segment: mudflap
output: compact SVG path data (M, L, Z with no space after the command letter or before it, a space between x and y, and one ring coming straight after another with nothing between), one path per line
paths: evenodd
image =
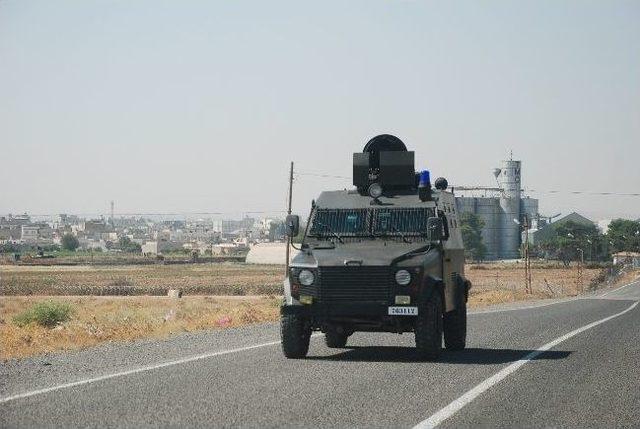
M444 307L444 299L445 287L444 282L440 279L435 278L431 276L427 276L424 280L418 292L418 303L425 303L429 301L434 292L438 292L442 300L443 298L443 309Z
M285 315L289 315L310 316L311 314L309 306L298 305L282 305L280 308L280 314L284 316Z

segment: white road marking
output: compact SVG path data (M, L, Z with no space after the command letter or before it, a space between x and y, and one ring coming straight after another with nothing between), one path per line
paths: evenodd
M537 304L529 305L516 306L500 309L501 308L490 310L477 310L468 312L468 315L476 315L496 313L540 308L558 304L576 301L580 300L599 299L608 295L608 294L616 292L629 286L640 284L640 280L637 279L630 283L610 290L600 295L586 296L580 296L557 299L552 302L546 302ZM633 300L630 298L626 298L626 300Z
M479 310L468 312L468 315L477 315L506 312L522 310L535 309L563 303L575 301L583 298L579 297L570 298L560 299L552 302L548 302L530 305L517 306L506 308L501 309L485 310Z
M639 281L637 279L630 283L619 287L608 291L601 295L600 295L601 297L606 296L611 293L619 291L629 286L634 285L639 283Z
M483 393L516 371L527 363L533 360L540 355L568 339L583 332L608 321L618 317L632 310L640 303L636 302L623 311L591 323L568 333L542 346L483 381L449 404L415 426L414 429L421 429L434 428L455 414Z
M207 353L187 358L180 359L111 374L85 379L19 394L0 399L0 404L37 395L91 383L172 366L219 356L234 353L280 344L281 340L256 345L216 352ZM572 332L563 337L545 345L503 370L507 370L513 366L518 365L502 377L494 381L492 385L498 382L527 362L557 344L585 330L623 314L635 307L638 301L625 311L601 320ZM476 315L519 310L533 309L572 301L580 298L564 300L536 305L514 308L502 309L474 312L470 312L469 315ZM417 427L434 427L427 424L431 419L479 387L479 385L451 404L421 423ZM631 283L607 292L603 296L631 285L638 283L635 281ZM482 390L466 403L462 404L454 413L490 387L489 386ZM483 384L499 375L502 371L483 382ZM311 337L321 336L321 333L314 333Z
M109 374L97 377L84 379L72 382L32 391L27 392L3 398L0 398L0 404L37 395L87 384L101 381L130 375L177 365L224 355L241 352L264 347L280 344L282 341L274 341L256 345L215 352L212 352L181 359L161 363L137 368L130 370ZM315 333L312 337L320 336L323 334Z

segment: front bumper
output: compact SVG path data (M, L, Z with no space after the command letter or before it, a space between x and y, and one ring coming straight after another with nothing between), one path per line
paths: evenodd
M332 317L388 317L388 308L394 304L390 303L372 302L352 302L350 303L334 303L328 304L320 303L316 303L309 305L286 305L282 306L280 311L282 315L298 315L306 317L331 318Z

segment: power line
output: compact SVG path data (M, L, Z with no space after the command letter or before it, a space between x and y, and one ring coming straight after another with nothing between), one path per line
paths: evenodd
M588 195L599 196L621 196L640 197L640 193L609 192L574 191L560 190L546 190L526 189L526 188L522 191L536 193L561 194ZM350 180L353 178L339 175L332 175L310 172L294 172L294 175L327 178L333 178ZM480 190L499 191L499 189L495 187L484 187L452 186L449 187L455 190Z
M294 176L309 176L313 177L330 178L334 178L350 180L353 179L350 177L343 176L337 175L330 175L317 173L305 172L294 172Z
M525 189L526 192L540 193L559 194L571 194L582 195L605 196L627 196L636 197L640 196L640 193L632 193L610 192L602 192L580 191L576 191L554 190L543 190Z
M286 213L286 210L265 210L257 211L237 210L235 211L207 212L175 212L171 213L159 212L129 212L113 213L114 216L191 216L214 215L245 214L258 214L281 213ZM78 213L68 212L63 214L79 216L96 216L105 215L105 213L99 212L90 212ZM58 213L46 213L44 214L27 214L32 217L48 217L61 215Z

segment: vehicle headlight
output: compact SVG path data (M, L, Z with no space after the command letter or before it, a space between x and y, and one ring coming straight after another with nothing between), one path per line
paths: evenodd
M313 272L307 269L302 269L298 275L298 279L300 283L301 284L305 286L309 286L313 284L314 280L314 276Z
M373 198L378 198L382 195L383 191L382 186L378 183L373 183L369 186L368 191L369 195Z
M404 286L408 285L411 281L411 274L406 270L403 269L396 272L395 277L397 284Z

